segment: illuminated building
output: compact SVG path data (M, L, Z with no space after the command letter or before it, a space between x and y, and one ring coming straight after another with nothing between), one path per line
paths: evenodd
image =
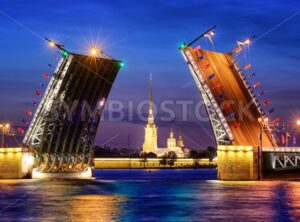
M174 133L172 129L171 129L169 138L167 140L167 148L161 148L157 149L157 153L156 151L157 156L161 156L171 151L175 152L177 156L177 157L181 157L181 158L186 156L183 149L184 149L184 146L179 146L179 145L183 145L183 140L181 136L180 136L178 140L178 145L177 142L175 136L174 138ZM185 149L186 151L186 148Z
M174 151L177 155L179 157L185 157L185 155L183 151L184 145L183 140L181 136L179 138L179 142L180 146L177 146L176 141L176 137L175 139L173 131L171 128L170 135L170 136L167 141L167 148L158 148L157 145L157 139L158 141L157 132L157 128L154 122L153 104L152 85L152 76L150 76L150 84L149 103L149 107L148 122L145 128L145 132L144 141L142 148L142 152L149 153L154 153L158 156L161 156L171 151Z
M153 152L151 153L156 153L157 151L157 128L154 122L153 106L152 87L152 76L150 76L150 86L149 103L149 107L148 122L145 128L145 133L144 142L142 147L142 151L148 153Z

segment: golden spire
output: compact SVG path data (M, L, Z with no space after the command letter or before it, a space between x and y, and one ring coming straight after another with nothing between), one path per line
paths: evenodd
M152 89L152 73L150 73L150 81L149 96L149 110L148 123L152 124L153 122L154 124L153 108L153 104Z

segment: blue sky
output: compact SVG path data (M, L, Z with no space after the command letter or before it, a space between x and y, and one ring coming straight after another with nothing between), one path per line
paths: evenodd
M55 64L54 54L39 37L49 37L63 43L69 50L84 53L89 44L95 43L115 57L124 61L127 65L119 73L109 99L127 101L132 99L135 103L148 98L148 83L149 73L153 72L154 96L155 102L166 100L191 100L198 102L200 98L194 83L188 84L192 78L178 50L180 42L189 41L213 25L217 25L214 41L216 51L226 52L233 48L236 40L242 40L254 34L259 38L251 46L249 59L256 74L255 80L261 81L268 97L272 99L272 107L275 107L274 117L278 116L287 121L297 117L300 107L300 81L299 77L300 53L300 14L295 14L300 8L299 1L204 1L191 0L179 1L135 0L69 1L27 1L1 0L0 10L26 26L30 31L22 27L6 16L0 13L0 100L1 104L0 119L11 122L15 125L22 125L21 120L24 115L24 109L29 106L34 98L34 91L39 88L42 72L52 72L47 63ZM197 121L192 118L187 122L182 122L178 116L177 121L167 122L156 121L159 128L159 145L164 146L168 130L172 127L177 135L180 131L185 137L187 147L198 148L214 144L209 124ZM110 145L126 146L130 135L130 144L136 147L142 146L144 123L135 119L130 122L126 121L114 122L102 121L95 143L101 144L112 138ZM276 28L280 23L292 15L294 16ZM207 47L207 42L201 42L201 47Z

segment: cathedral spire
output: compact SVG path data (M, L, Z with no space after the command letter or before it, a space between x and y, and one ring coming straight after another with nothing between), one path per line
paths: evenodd
M157 152L157 129L154 122L153 106L152 83L152 75L150 72L149 91L149 109L148 122L145 128L145 134L144 141L142 149L143 152L148 153L150 152L155 153Z
M153 122L154 124L153 106L153 102L152 89L152 73L150 73L150 80L149 95L149 110L148 123L152 124Z

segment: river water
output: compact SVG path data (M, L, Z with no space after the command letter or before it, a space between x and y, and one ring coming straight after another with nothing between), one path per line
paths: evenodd
M54 181L32 180L0 180L0 221L152 221L259 221L300 221L300 181L263 181L241 182L225 182L216 180L216 170L190 169L179 170L171 169L162 170L106 170L96 170L96 179L89 181L66 181L58 180Z

